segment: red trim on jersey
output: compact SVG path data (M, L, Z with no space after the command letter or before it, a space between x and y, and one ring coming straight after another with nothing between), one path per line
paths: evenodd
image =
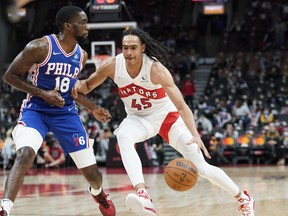
M62 48L60 43L56 35L54 34L52 34L52 36L54 39L58 47L61 51L66 57L69 57L76 53L78 47L77 45L79 44L76 44L76 45L72 52L68 53L66 53L66 51Z
M172 126L177 120L179 117L179 113L177 112L169 112L165 119L164 120L161 126L159 133L162 138L168 143L169 143L169 139L168 134Z
M80 64L80 71L82 71L84 64L84 52L81 47L79 47L81 51Z
M45 59L42 63L36 64L36 65L38 68L44 66L50 59L52 52L52 43L49 37L47 36L44 37L47 39L48 43L48 53Z
M26 126L26 124L24 122L20 121L17 123L20 124L24 126Z
M26 99L23 100L22 103L20 110L20 114L22 115L22 112L23 110L26 106L28 102L32 96L33 95L31 95L28 93L27 92Z
M34 78L33 83L36 87L38 83L38 81L37 83L39 72L39 68L37 64L35 71L35 75L32 77Z
M140 86L136 85L133 83L126 86L119 88L118 87L118 91L120 98L124 98L137 94L146 98L151 99L161 99L165 97L166 97L166 93L164 89L165 88L160 88L152 90L149 90Z

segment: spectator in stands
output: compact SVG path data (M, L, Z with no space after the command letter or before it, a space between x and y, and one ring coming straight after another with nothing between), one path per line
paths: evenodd
M205 114L206 113L210 112L210 108L208 104L207 99L204 95L201 95L198 100L197 106L197 110L204 110Z
M62 166L65 162L66 159L64 153L57 140L53 133L49 132L48 132L44 140L45 144L44 145L44 153L45 167L48 168L58 168Z
M4 93L6 94L1 94L0 101L0 121L3 121L9 124L11 124L13 120L15 120L14 116L13 119L11 113L10 115L11 110L13 114L14 107L13 109L12 99L12 95L8 93Z
M280 134L277 129L274 122L271 122L270 121L268 130L266 131L266 135L267 143L269 144L270 152L270 163L277 163L278 165L282 165L285 163L284 154L285 156L283 148L281 148L281 138Z
M207 159L208 162L213 165L218 166L222 164L229 164L229 160L225 157L223 153L224 153L223 148L221 143L221 139L222 135L220 133L216 132L215 134L211 134L209 141L209 143L208 150L211 156L211 159Z
M6 137L4 141L3 152L2 150L3 162L3 169L10 169L12 166L13 165L16 153L16 150L14 142L12 138L12 129L8 129L6 133Z
M274 107L275 108L279 108L281 104L281 102L279 96L278 94L277 96L277 92L276 89L272 89L274 90L271 90L271 92L269 92L270 95L267 100L267 104L272 108ZM279 75L278 77L280 77Z
M211 121L207 118L203 110L199 110L198 113L198 118L196 120L197 129L198 129L200 135L203 136L201 135L206 135L210 134L213 128Z
M237 139L239 135L239 132L236 130L235 129L233 123L229 122L231 123L227 123L226 126L226 127L223 133L223 137L234 137L232 138Z
M181 90L182 93L185 101L190 108L192 109L193 107L194 93L195 95L196 89L195 85L192 79L190 74L187 74L185 77Z
M157 134L156 136L152 137L149 141L150 144L151 142L151 145L156 154L157 158L158 165L163 165L164 161L164 153L163 149L164 145L164 141L162 137L161 136Z
M219 102L219 105L217 109L215 110L214 115L215 126L222 128L224 128L226 124L232 120L232 118L231 114L228 109L229 109L227 102L225 98L221 98Z
M109 126L107 124L100 133L96 140L97 140L98 146L96 156L96 160L99 161L106 161L106 157L109 149L109 146L110 140L112 136L113 135Z
M272 111L271 113L271 109L265 108L264 109L261 113L259 117L259 123L260 127L266 125L270 124L268 123L274 122L275 118L275 116L274 115Z
M251 113L249 108L247 104L243 102L243 100L242 98L238 98L238 100L237 98L233 107L232 114L232 115L234 119L234 123L237 123L241 128L241 130L246 131L250 123L251 119Z

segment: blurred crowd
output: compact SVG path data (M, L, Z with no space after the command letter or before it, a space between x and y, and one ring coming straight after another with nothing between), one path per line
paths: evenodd
M238 163L234 159L238 157L251 163L285 164L288 141L288 128L287 124L288 116L288 100L287 96L288 60L286 33L288 8L285 0L247 1L247 9L243 15L234 19L231 25L227 24L219 34L222 41L218 56L214 56L213 64L207 65L211 72L204 92L202 92L199 98L194 97L197 90L195 76L199 67L203 66L199 59L197 40L201 37L201 21L188 23L182 26L183 19L179 5L185 5L184 1L179 1L177 5L169 7L161 1L154 0L147 3L132 3L128 7L135 7L131 12L134 19L138 20L139 27L146 31L169 47L171 51L171 61L165 65L171 72L176 83L182 92L185 100L194 113L198 129L213 158L210 162L218 165ZM123 105L118 96L118 89L112 81L107 81L87 95L94 102L109 109L112 115L112 121L108 124L104 125L95 120L92 114L79 105L79 114L90 138L94 140L95 157L100 161L105 161L109 147L109 141L114 136L113 132L126 115ZM0 87L0 146L2 150L3 167L7 168L15 153L15 148L11 142L11 128L16 124L24 94L1 82ZM99 30L95 32L91 31L90 38L97 40L116 40L117 53L121 52L120 41L121 34L116 36L113 30ZM163 164L163 141L150 141L151 148L160 160L159 164ZM86 78L96 69L95 64L86 64L79 78ZM223 140L228 137L234 139L228 151ZM255 148L254 141L260 137L265 140L262 145L258 144ZM6 155L6 143L11 148ZM44 153L41 161L45 163ZM239 1L230 1L237 5ZM137 13L142 10L146 13ZM163 20L167 21L162 26ZM54 163L50 159L50 165ZM62 159L60 163L66 163ZM234 10L238 9L234 6Z

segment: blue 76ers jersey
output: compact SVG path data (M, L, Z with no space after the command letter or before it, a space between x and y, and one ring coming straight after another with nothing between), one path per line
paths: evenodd
M33 96L27 93L27 97L23 102L22 109L28 109L46 111L63 111L69 109L70 105L75 105L73 98L70 94L71 90L78 78L76 77L82 68L83 57L84 57L81 47L77 44L72 52L66 53L62 48L55 34L51 35L45 36L47 38L49 45L49 50L48 54L46 58L42 63L38 64L34 64L29 70L27 80L37 87L41 89L47 90L51 90L56 89L61 96L65 99L65 106L60 108L61 107L55 107L47 103L39 97Z

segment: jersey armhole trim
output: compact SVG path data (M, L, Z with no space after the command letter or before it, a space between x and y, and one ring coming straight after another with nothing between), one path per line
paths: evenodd
M37 63L36 65L40 67L46 64L49 60L51 56L52 50L52 46L50 38L47 36L44 37L46 38L48 42L48 48L49 46L48 51L48 53L45 59L42 63Z

